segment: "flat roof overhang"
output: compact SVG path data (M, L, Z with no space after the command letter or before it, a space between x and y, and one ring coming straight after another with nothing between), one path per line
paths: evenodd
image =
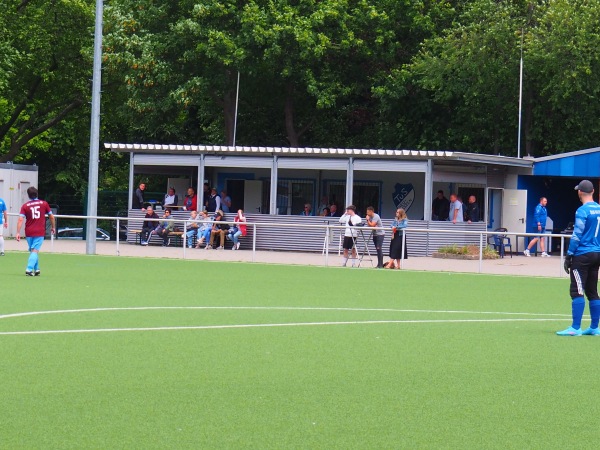
M352 149L330 148L301 148L279 147L233 146L190 145L172 144L139 144L105 143L104 147L114 152L121 153L165 154L180 155L197 155L201 154L225 156L287 156L342 158L373 159L424 160L443 161L459 163L494 165L533 169L534 160L530 158L518 158L495 155L447 151L435 151L392 149Z

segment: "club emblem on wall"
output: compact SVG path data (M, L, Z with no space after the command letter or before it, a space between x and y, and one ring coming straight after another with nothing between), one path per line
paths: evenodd
M406 184L397 183L395 186L395 190L393 194L393 201L397 209L401 208L408 211L412 205L415 199L415 192L414 187L412 183Z

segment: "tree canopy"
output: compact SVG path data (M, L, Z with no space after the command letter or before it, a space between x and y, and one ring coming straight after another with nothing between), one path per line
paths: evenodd
M519 62L522 50L524 64L522 153L537 156L595 146L600 136L598 92L599 88L600 0L427 0L177 0L163 3L155 0L112 0L105 7L104 28L102 115L101 140L169 143L229 144L233 142L237 77L241 77L236 144L392 148L448 149L516 156L519 94ZM94 0L6 0L0 27L0 161L52 162L53 180L80 191L84 185L88 147L94 15ZM120 157L103 152L101 182L105 186L123 185Z

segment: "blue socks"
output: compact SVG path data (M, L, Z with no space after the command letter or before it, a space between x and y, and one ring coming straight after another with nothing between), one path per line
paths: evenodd
M600 316L600 300L591 300L590 302L589 300L589 305L591 320L591 328L598 328Z
M34 252L32 251L29 256L27 266L27 271L33 271L38 270L38 252Z
M572 316L573 320L572 327L575 329L581 329L581 323L585 306L585 301L583 296L580 297L576 297L572 299Z

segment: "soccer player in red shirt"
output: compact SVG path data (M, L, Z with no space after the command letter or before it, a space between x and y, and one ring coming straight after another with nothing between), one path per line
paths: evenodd
M28 187L27 192L30 201L22 205L17 226L16 240L20 241L20 232L23 222L26 221L25 229L25 233L30 253L25 274L28 276L40 276L40 271L38 262L40 250L45 236L46 224L45 217L47 213L51 223L51 233L55 234L55 219L49 205L46 201L38 199L38 190L34 187Z

